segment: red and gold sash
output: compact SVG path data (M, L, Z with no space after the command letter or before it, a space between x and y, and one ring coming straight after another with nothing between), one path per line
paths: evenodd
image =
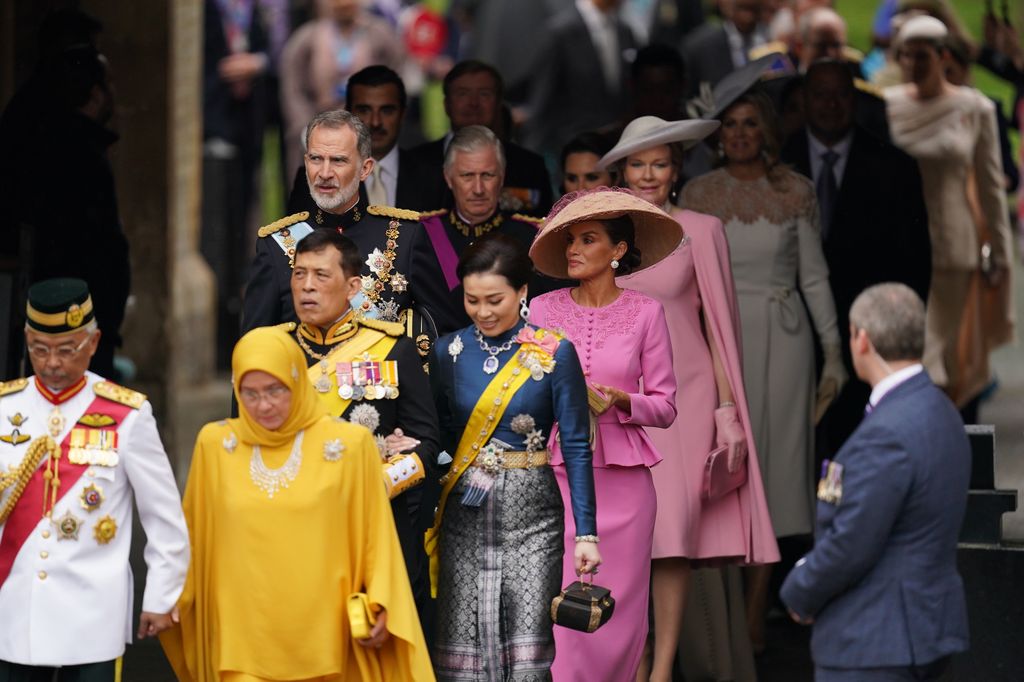
M33 473L2 529L0 540L0 587L4 584L11 571L14 562L23 544L39 523L40 515L47 516L56 504L47 505L46 494L49 486L44 476L45 467L40 466ZM71 435L76 429L71 428L60 445L60 474L56 479L63 492L60 499L71 489L91 464L75 464L69 460L68 455L71 445ZM112 418L111 422L98 429L115 432L133 408L97 395L83 414L88 415L104 414ZM33 501L43 500L42 507L33 507Z

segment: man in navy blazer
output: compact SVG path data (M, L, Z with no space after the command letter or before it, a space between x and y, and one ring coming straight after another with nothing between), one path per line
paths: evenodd
M965 511L970 473L970 449L958 411L924 372L920 362L924 343L924 305L907 285L886 282L869 288L856 299L850 311L851 347L855 372L872 387L868 415L831 462L826 459L818 489L818 517L814 548L789 572L780 594L795 621L813 625L811 648L818 682L937 679L949 664L949 655L968 649L968 628L963 584L956 568L956 542Z

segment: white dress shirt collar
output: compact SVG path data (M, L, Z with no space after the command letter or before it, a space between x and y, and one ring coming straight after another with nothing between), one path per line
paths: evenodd
M823 164L822 155L830 150L836 153L838 157L833 167L837 187L841 187L843 177L852 141L853 134L852 130L841 140L831 147L827 146L819 140L807 129L806 133L808 141L808 150L812 179L817 187L818 180Z
M734 68L740 68L749 62L749 50L766 43L766 30L760 23L746 38L746 43L743 36L731 21L725 21L722 25L727 37Z
M877 383L872 390L869 399L869 403L872 408L875 407L884 396L899 385L903 383L919 373L923 371L923 365L919 363L915 363L892 373Z
M399 172L399 149L397 143L383 158L376 162L380 167L380 176L384 186L387 197L387 206L396 206L396 200L398 176Z

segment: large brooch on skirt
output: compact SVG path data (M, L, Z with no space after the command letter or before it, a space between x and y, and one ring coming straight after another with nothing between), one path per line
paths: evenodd
M560 340L558 336L544 329L535 329L526 324L520 331L514 340L521 344L518 359L521 365L529 371L532 379L536 381L541 381L545 375L552 372L556 364L553 357L558 347Z

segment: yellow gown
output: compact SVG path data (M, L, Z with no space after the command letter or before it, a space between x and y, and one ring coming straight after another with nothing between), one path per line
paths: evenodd
M161 641L179 679L200 682L248 680L342 680L392 681L434 680L382 478L378 450L368 429L326 416L316 407L305 411L300 467L294 479L271 497L254 483L250 474L253 427L247 416L206 425L198 435L183 503L192 546L192 558L180 605L180 625L162 634ZM386 609L389 638L381 649L363 648L351 636L344 602L353 592L366 592L373 606ZM304 372L270 371L293 386L293 416L317 400ZM266 468L280 468L291 454L293 439L260 447Z

